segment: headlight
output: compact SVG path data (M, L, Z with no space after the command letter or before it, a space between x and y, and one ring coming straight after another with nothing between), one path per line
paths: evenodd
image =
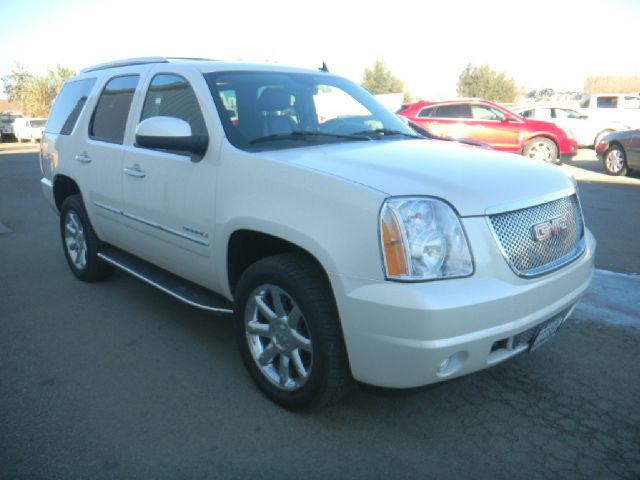
M473 262L464 231L457 215L449 205L440 200L422 197L398 197L385 200L380 215L380 235L384 260L385 272L388 279L416 281L467 276L473 274Z

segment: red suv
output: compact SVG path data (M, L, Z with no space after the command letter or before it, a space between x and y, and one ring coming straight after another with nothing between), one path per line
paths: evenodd
M422 101L403 106L398 113L436 136L475 140L485 143L498 150L516 153L554 163L569 159L577 154L577 143L572 134L565 131L553 123L524 118L500 106L488 101L479 99L460 99L446 102L432 102Z

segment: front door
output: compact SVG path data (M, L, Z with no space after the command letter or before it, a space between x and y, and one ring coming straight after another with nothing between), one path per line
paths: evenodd
M204 286L211 286L213 269L210 244L213 234L215 208L214 204L217 169L215 162L217 153L211 142L205 155L199 158L185 152L160 151L139 147L132 141L132 146L125 151L122 173L123 209L124 221L131 230L131 241L127 249L144 259ZM156 116L176 117L188 121L193 134L208 135L208 129L197 97L192 85L192 81L200 81L204 87L203 77L189 79L173 73L156 73L150 75L148 87L138 117L140 121Z

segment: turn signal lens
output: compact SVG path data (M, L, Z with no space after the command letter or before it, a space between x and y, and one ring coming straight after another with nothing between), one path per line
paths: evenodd
M408 275L408 268L402 234L394 214L389 208L385 208L381 216L381 226L384 254L386 267L386 271L389 276L403 276Z

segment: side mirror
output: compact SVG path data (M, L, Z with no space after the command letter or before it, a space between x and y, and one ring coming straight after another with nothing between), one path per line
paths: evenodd
M188 152L200 156L205 153L208 145L208 137L205 135L192 135L191 128L187 122L179 118L162 116L151 117L141 122L137 127L135 132L136 138L136 145L140 147L155 149L166 150L174 152Z
M504 115L501 120L502 123L518 123L518 121L516 118L509 115Z

